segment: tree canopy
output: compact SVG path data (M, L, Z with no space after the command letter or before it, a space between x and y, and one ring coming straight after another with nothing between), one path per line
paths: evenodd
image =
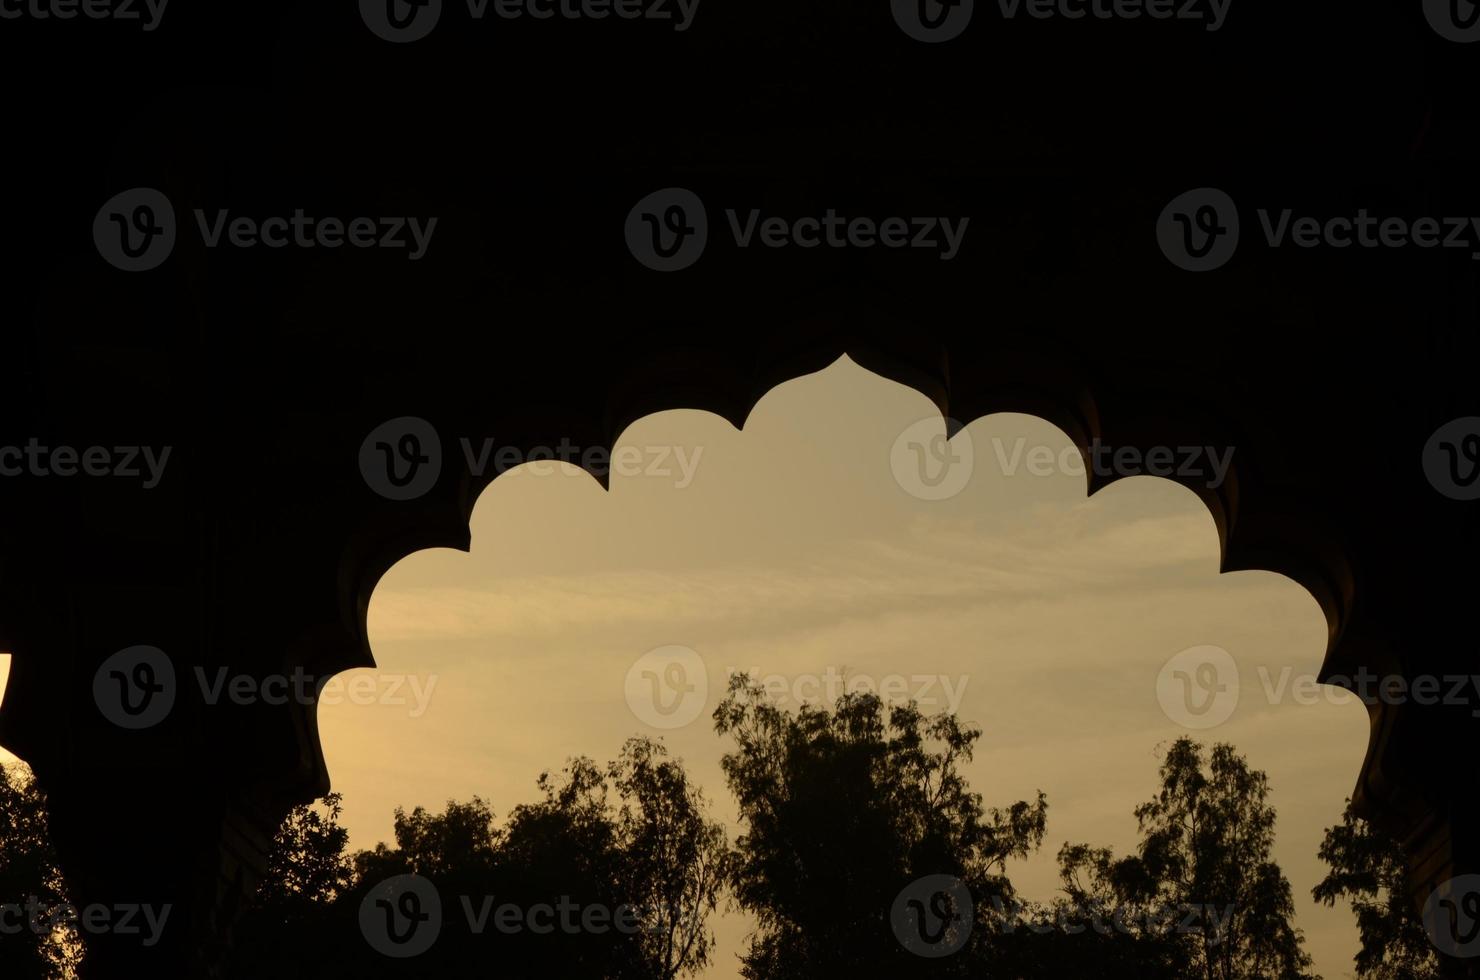
M1354 958L1358 980L1438 980L1441 971L1436 951L1408 898L1407 877L1398 843L1369 822L1356 815L1348 799L1340 824L1327 829L1318 855L1331 869L1313 891L1314 898L1330 907L1343 898L1352 904L1361 944Z
M874 694L846 694L831 705L786 710L768 701L762 688L739 675L713 714L714 730L729 743L720 765L738 810L739 834L733 845L702 792L659 740L635 736L604 766L582 756L538 777L536 800L515 806L501 822L483 798L394 812L393 843L350 854L339 794L293 809L275 837L266 878L235 931L230 977L384 978L488 972L514 977L557 975L661 980L700 975L715 957L713 918L728 902L753 916L756 926L740 959L744 976L772 980L821 976L1029 978L1089 974L1111 980L1315 980L1294 916L1292 888L1272 856L1276 822L1267 779L1230 745L1178 739L1164 750L1156 795L1135 809L1140 842L1128 856L1084 843L1065 843L1058 852L1061 892L1046 903L1021 900L1009 877L1009 864L1039 850L1048 831L1045 795L989 808L963 774L982 732L949 713L926 716L913 703L887 704ZM1438 980L1438 959L1409 898L1400 850L1389 837L1354 814L1349 802L1340 824L1328 829L1319 854L1330 870L1312 892L1318 902L1350 901L1361 937L1355 963L1359 980ZM0 890L41 910L40 926L0 936L0 972L20 980L66 980L75 974L86 939L53 912L68 905L47 827L44 793L25 768L11 765L0 780ZM395 881L421 881L439 900L421 917L437 936L424 953L405 960L367 943L365 928L388 912L377 889Z

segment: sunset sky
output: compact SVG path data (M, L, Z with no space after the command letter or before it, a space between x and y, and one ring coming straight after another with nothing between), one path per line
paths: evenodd
M1318 907L1308 896L1322 873L1316 849L1353 787L1367 741L1367 713L1351 698L1270 698L1264 688L1318 671L1327 633L1316 603L1300 586L1272 572L1217 573L1218 542L1210 515L1189 491L1150 476L1123 480L1089 499L1067 436L1035 417L1002 414L975 421L954 442L954 471L938 487L924 487L910 475L910 445L944 429L926 397L844 361L766 394L740 431L707 412L674 411L644 418L621 436L629 464L605 492L587 475L555 462L507 473L483 493L472 517L472 553L438 550L408 556L382 579L370 607L370 635L379 666L376 688L399 696L320 706L322 742L355 849L392 839L393 809L483 796L501 820L514 805L536 799L535 778L575 754L610 760L633 733L661 736L736 835L734 808L718 766L726 747L709 721L731 668L773 675L777 689L813 697L820 679L841 674L916 696L931 712L951 708L984 731L967 776L989 807L1048 793L1048 834L1040 854L1008 869L1025 898L1050 899L1058 885L1054 855L1065 840L1131 850L1137 837L1133 809L1155 792L1158 748L1188 731L1163 711L1166 662L1185 649L1211 645L1228 651L1239 669L1238 704L1227 721L1193 736L1233 743L1270 777L1278 818L1276 858L1291 881L1307 947L1327 979L1350 976L1357 940L1350 909ZM648 651L676 646L693 650L707 672L708 695L687 725L651 728L652 712L629 702L627 674ZM748 921L730 915L718 923L720 945L707 977L734 978ZM442 433L449 452L461 436L479 443L490 433Z

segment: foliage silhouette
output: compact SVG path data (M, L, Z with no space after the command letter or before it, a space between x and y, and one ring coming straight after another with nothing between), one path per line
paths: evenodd
M57 980L73 976L84 951L76 929L56 914L69 907L48 827L46 798L27 766L9 763L0 772L0 897L0 901L25 905L25 925L0 937L0 977L28 980ZM33 919L40 928L32 928Z
M1111 904L1131 911L1144 937L1170 925L1190 961L1186 974L1212 980L1306 980L1313 977L1301 933L1290 924L1295 910L1290 885L1271 856L1276 812L1267 804L1267 775L1251 768L1230 744L1215 744L1205 758L1202 746L1185 736L1171 744L1160 767L1161 788L1155 797L1135 810L1142 836L1137 855L1116 859L1109 851L1068 844L1060 853L1061 872L1070 903L1082 908Z
M1361 946L1354 959L1359 980L1439 980L1441 967L1435 950L1408 896L1407 878L1398 843L1364 819L1356 816L1348 799L1341 824L1327 829L1318 856L1331 867L1324 879L1313 889L1313 897L1331 907L1341 897L1351 901L1357 922Z
M265 883L241 936L233 968L239 977L405 977L475 975L495 970L501 977L601 977L667 980L696 973L708 962L713 941L707 918L715 911L728 868L729 848L722 828L708 817L706 800L660 743L634 737L605 769L585 758L573 759L558 777L545 772L538 781L544 799L516 807L501 828L485 800L450 801L442 812L396 810L393 847L383 844L347 857L338 798L326 800L322 811L297 808L274 843L274 881ZM359 933L361 904L379 883L400 875L419 875L435 886L443 907L436 941L426 953L404 961L382 956ZM529 912L544 905L553 911L547 920Z
M1008 859L1025 857L1042 843L1047 807L1043 794L1003 809L985 809L960 772L981 732L944 713L927 719L913 703L888 707L874 694L844 694L831 709L803 705L795 715L767 702L761 686L738 674L714 714L715 729L736 743L721 763L744 825L731 878L737 904L757 917L759 926L743 958L743 973L750 978L883 977L978 975L993 928L988 911L1015 898L1005 867ZM939 958L918 957L901 945L891 913L897 896L915 881L937 874L957 879L970 893L977 918L971 925L965 953Z
M255 904L244 913L233 934L233 951L229 971L239 977L332 975L333 959L320 938L328 933L334 920L335 904L354 884L354 871L346 852L348 833L339 823L342 812L342 795L333 792L314 804L295 806L278 831L270 851L268 875L259 885Z
M803 707L794 714L767 702L761 687L740 676L714 713L715 730L734 744L721 763L744 830L733 851L701 792L659 741L632 737L604 768L582 756L538 780L541 799L515 807L500 827L485 800L450 801L442 812L396 809L393 844L349 855L338 793L292 812L274 840L268 877L237 930L229 977L443 977L492 970L512 978L562 976L671 980L700 973L713 956L712 918L726 892L759 922L741 961L746 977L1030 977L1077 975L1144 980L1201 977L1205 980L1314 980L1293 916L1290 886L1271 857L1275 819L1265 778L1231 747L1179 739L1165 752L1158 795L1136 809L1142 839L1134 856L1118 858L1107 849L1066 843L1058 853L1063 894L1046 905L1018 901L1006 864L1041 847L1046 828L1046 797L988 810L961 773L981 732L948 714L926 717L912 704L888 706L871 694L845 695L830 708ZM1398 849L1348 808L1340 826L1329 828L1320 855L1332 868L1313 894L1328 905L1343 897L1353 901L1363 942L1356 961L1361 980L1433 980L1438 964L1406 896ZM6 767L0 793L0 895L35 895L46 908L66 903L46 826L44 795L22 767ZM426 877L443 899L439 939L429 952L405 962L376 953L361 933L360 905L378 883L400 874ZM947 875L968 889L974 906L960 950L939 959L916 956L901 942L897 900L915 881ZM27 980L71 977L82 953L82 939L66 926L39 934L27 930L0 943L2 975ZM527 911L541 905L576 913L600 907L607 928L494 928L498 907Z

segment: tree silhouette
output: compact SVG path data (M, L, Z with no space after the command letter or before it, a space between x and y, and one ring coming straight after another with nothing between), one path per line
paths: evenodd
M974 975L992 929L987 912L1014 897L1005 866L1009 858L1025 856L1041 844L1047 815L1045 798L987 811L959 771L980 733L947 714L926 718L914 704L887 707L875 694L844 694L831 709L803 706L795 715L768 703L761 686L738 674L714 714L716 730L736 743L721 763L745 828L731 875L737 903L760 921L742 961L746 977L782 978ZM913 955L899 940L896 900L914 884L933 875L956 880L970 893L976 918L961 924L968 945L954 955L931 958ZM926 895L917 901L916 916L925 915Z
M708 817L706 800L660 743L635 737L604 770L586 758L573 759L559 776L540 775L541 800L516 807L501 828L485 800L450 801L442 812L395 810L394 842L346 857L339 796L294 810L276 837L270 875L238 931L232 976L346 978L482 975L492 966L505 978L571 976L667 980L695 973L708 962L713 940L708 924L725 881L729 855L725 833ZM436 889L442 908L435 945L421 955L404 961L379 955L360 935L362 903L380 883L404 875L421 876ZM513 911L513 924L501 924L500 909ZM544 908L550 925L527 913Z
M330 793L315 805L304 805L293 808L276 836L270 856L269 872L259 891L259 899L264 906L290 908L305 904L321 906L332 902L351 885L352 867L345 854L349 834L339 823L342 813L342 794Z
M338 796L293 812L278 837L259 903L242 928L235 977L384 978L461 975L493 968L511 979L551 975L666 980L699 973L713 956L710 921L726 888L759 922L741 961L744 976L769 980L838 975L867 978L1096 976L1109 980L1314 980L1293 916L1290 886L1271 857L1275 822L1266 779L1229 745L1202 746L1184 737L1167 748L1157 796L1135 810L1142 838L1136 854L1118 859L1109 849L1066 843L1058 854L1062 895L1045 905L1018 901L1006 865L1040 847L1047 826L1045 798L988 810L961 774L981 733L949 714L927 717L913 704L887 706L876 695L847 694L829 708L805 707L793 714L768 702L761 686L737 676L714 714L716 730L734 742L721 764L745 829L733 852L699 791L659 741L633 737L606 767L581 756L537 780L541 799L515 807L501 827L484 800L450 801L442 812L396 809L394 843L346 857ZM1432 952L1402 896L1402 869L1389 844L1348 811L1343 826L1330 829L1320 854L1333 868L1315 893L1323 901L1352 897L1363 931L1362 980L1431 980ZM443 901L436 947L409 961L372 951L359 933L361 902L380 881L410 873L432 881ZM491 929L496 906L524 910L541 906L573 912L559 929ZM971 916L950 924L934 904L944 894L912 890L934 877L956 883L971 897ZM939 958L911 941L939 921L938 935L960 940ZM585 928L579 912L600 907L608 925L625 915L632 929Z
M574 976L639 977L641 957L635 935L619 931L612 923L631 900L622 892L621 853L602 769L584 756L571 760L558 778L547 772L538 777L544 800L514 808L497 854L496 895L522 910L565 903L572 908L604 910L602 931L577 927L540 936L527 930L496 934L479 944L496 951L501 971L517 963L514 976L537 976L541 963L559 962Z
M342 813L342 795L333 792L314 804L295 806L279 829L269 855L269 872L257 890L254 904L243 915L234 932L228 974L244 978L267 976L323 976L330 961L325 939L334 920L336 902L353 886L354 872L346 852L348 833L339 823Z
M27 766L9 763L0 768L0 897L0 902L21 908L6 909L6 932L0 935L0 977L28 980L53 980L74 976L83 951L79 935L62 912L69 908L48 827L46 798Z
M618 850L624 859L618 863L619 889L643 913L644 927L641 937L645 975L664 980L695 972L708 963L714 936L706 923L715 910L733 862L724 828L709 818L707 803L701 791L690 783L681 764L668 758L662 744L646 738L632 738L625 744L621 757L609 767L608 774L622 802L614 820Z
M1369 822L1355 815L1348 799L1340 825L1328 828L1318 854L1331 868L1325 877L1313 890L1313 897L1331 907L1339 897L1350 900L1357 920L1361 946L1355 957L1358 980L1438 980L1441 974L1438 956L1408 898L1406 870L1398 843Z
M1080 907L1113 903L1141 937L1168 931L1185 945L1190 964L1188 974L1212 980L1300 980L1313 977L1300 932L1290 924L1295 908L1289 883L1271 857L1276 813L1267 803L1267 776L1249 766L1230 744L1216 744L1205 759L1201 745L1188 737L1172 743L1160 767L1161 787L1155 798L1135 810L1142 838L1137 855L1116 860L1109 851L1068 844L1059 854L1069 902Z
M395 849L380 842L373 850L355 853L353 860L356 881L379 880L401 874L413 873L432 878L486 875L493 866L495 849L499 836L489 804L477 796L465 803L449 800L443 812L434 814L419 805L409 814L401 807L395 809L393 831Z
M689 782L680 762L669 759L662 744L647 738L632 738L604 771L587 758L572 759L559 780L546 773L539 778L545 800L515 808L498 852L499 873L506 894L516 895L524 906L566 898L585 908L606 909L605 919L626 921L628 928L524 939L547 967L553 954L572 967L574 975L665 979L696 973L708 963L713 941L707 918L716 910L730 857L723 827L710 819L703 794Z
M1105 980L1181 980L1193 974L1193 959L1188 944L1166 924L1157 921L1150 903L1127 898L1126 890L1112 887L1114 859L1108 850L1065 844L1058 854L1062 894L1049 903L1026 903L1007 910L989 959L996 976L1020 978L1055 976L1092 976Z

